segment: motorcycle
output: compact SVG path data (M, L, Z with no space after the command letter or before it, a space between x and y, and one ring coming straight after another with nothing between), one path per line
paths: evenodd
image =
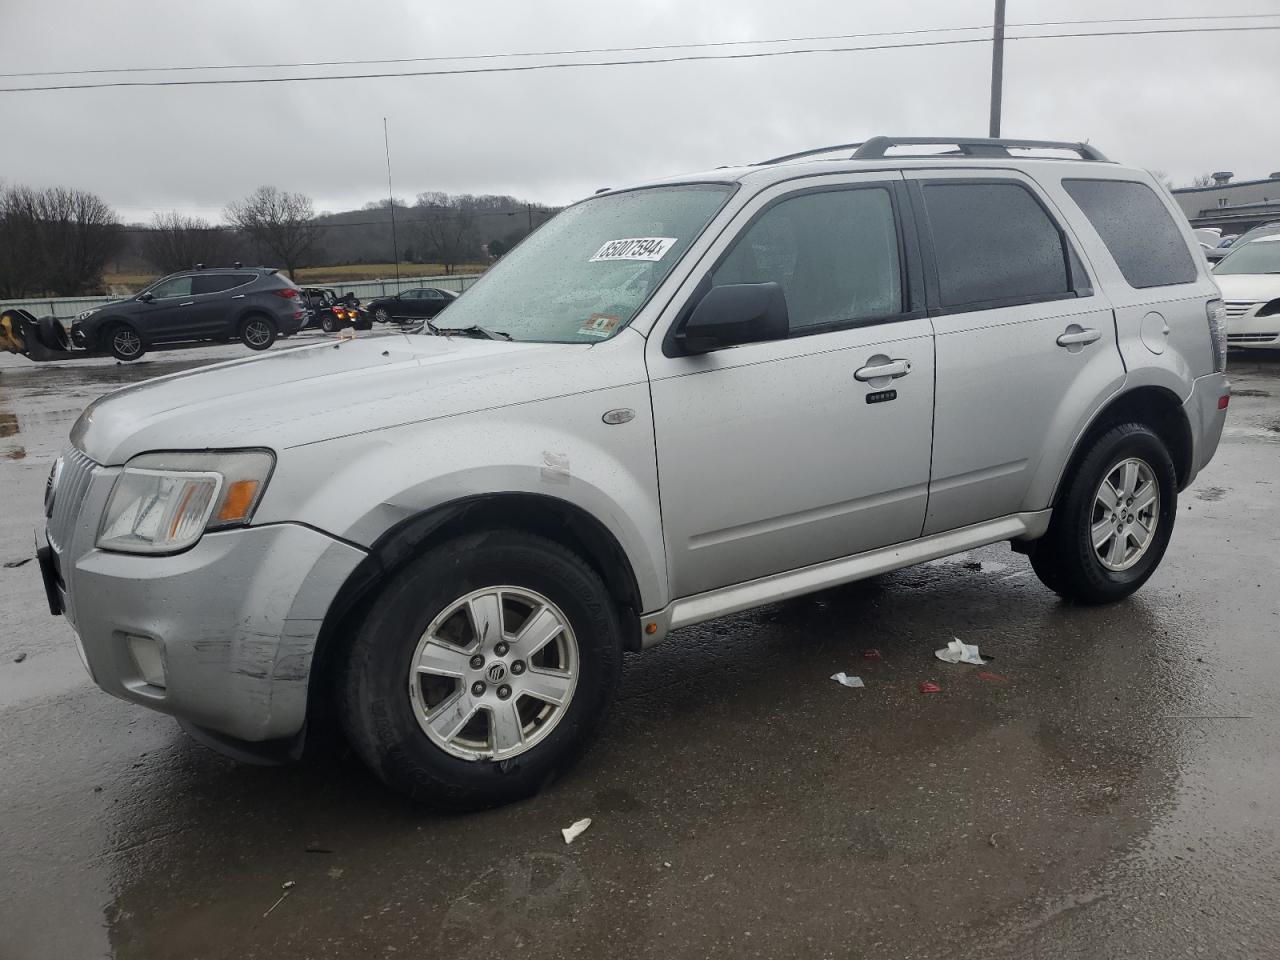
M361 330L371 329L372 322L367 313L361 306L359 300L353 294L349 294L339 302L320 310L320 328L327 333L334 333L348 326Z

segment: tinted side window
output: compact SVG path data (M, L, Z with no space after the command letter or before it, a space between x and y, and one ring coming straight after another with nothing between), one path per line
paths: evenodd
M1085 179L1063 179L1063 186L1097 231L1130 286L1140 288L1193 282L1198 274L1184 239L1164 204L1150 187L1138 182Z
M155 299L160 299L187 296L191 295L192 285L192 276L187 276L173 278L157 285L149 290Z
M777 281L785 293L793 332L850 321L883 318L903 312L902 275L894 210L889 190L880 187L808 193L775 204L750 226L712 276L713 285Z
M947 309L1055 299L1073 295L1062 237L1058 227L1028 189L1017 183L948 181L925 183L923 193L937 266L940 305Z
M192 292L197 295L220 292L241 285L248 281L244 276L225 274L199 274L192 278Z

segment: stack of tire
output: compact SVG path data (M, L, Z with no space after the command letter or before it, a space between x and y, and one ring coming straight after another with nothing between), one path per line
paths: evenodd
M57 318L50 316L37 319L28 311L18 308L10 308L0 313L0 348L7 352L25 355L34 360L62 359L71 354L72 346L65 327Z

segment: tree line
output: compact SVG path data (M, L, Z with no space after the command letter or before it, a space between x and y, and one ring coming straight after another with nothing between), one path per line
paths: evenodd
M379 201L360 210L317 215L311 197L266 185L225 207L223 225L175 211L156 213L148 226L124 225L106 202L90 192L60 187L38 190L23 186L0 184L0 297L71 296L101 292L106 265L125 258L163 274L189 268L198 263L227 265L236 260L281 267L291 275L303 266L383 262L439 263L450 273L460 265L501 256L557 210L507 196L422 193L412 203ZM393 215L396 222L394 242L390 228Z

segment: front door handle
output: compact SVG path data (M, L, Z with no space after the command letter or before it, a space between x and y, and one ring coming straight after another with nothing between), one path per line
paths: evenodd
M1081 328L1073 323L1066 331L1057 337L1056 343L1060 346L1067 347L1087 345L1100 339L1101 333L1097 329L1089 328Z
M911 361L903 359L871 358L882 362L872 363L855 371L854 376L858 381L866 382L884 378L900 378L911 372L912 366Z
M187 306L194 305L194 301L188 301L180 304L180 306L184 306L183 307Z

